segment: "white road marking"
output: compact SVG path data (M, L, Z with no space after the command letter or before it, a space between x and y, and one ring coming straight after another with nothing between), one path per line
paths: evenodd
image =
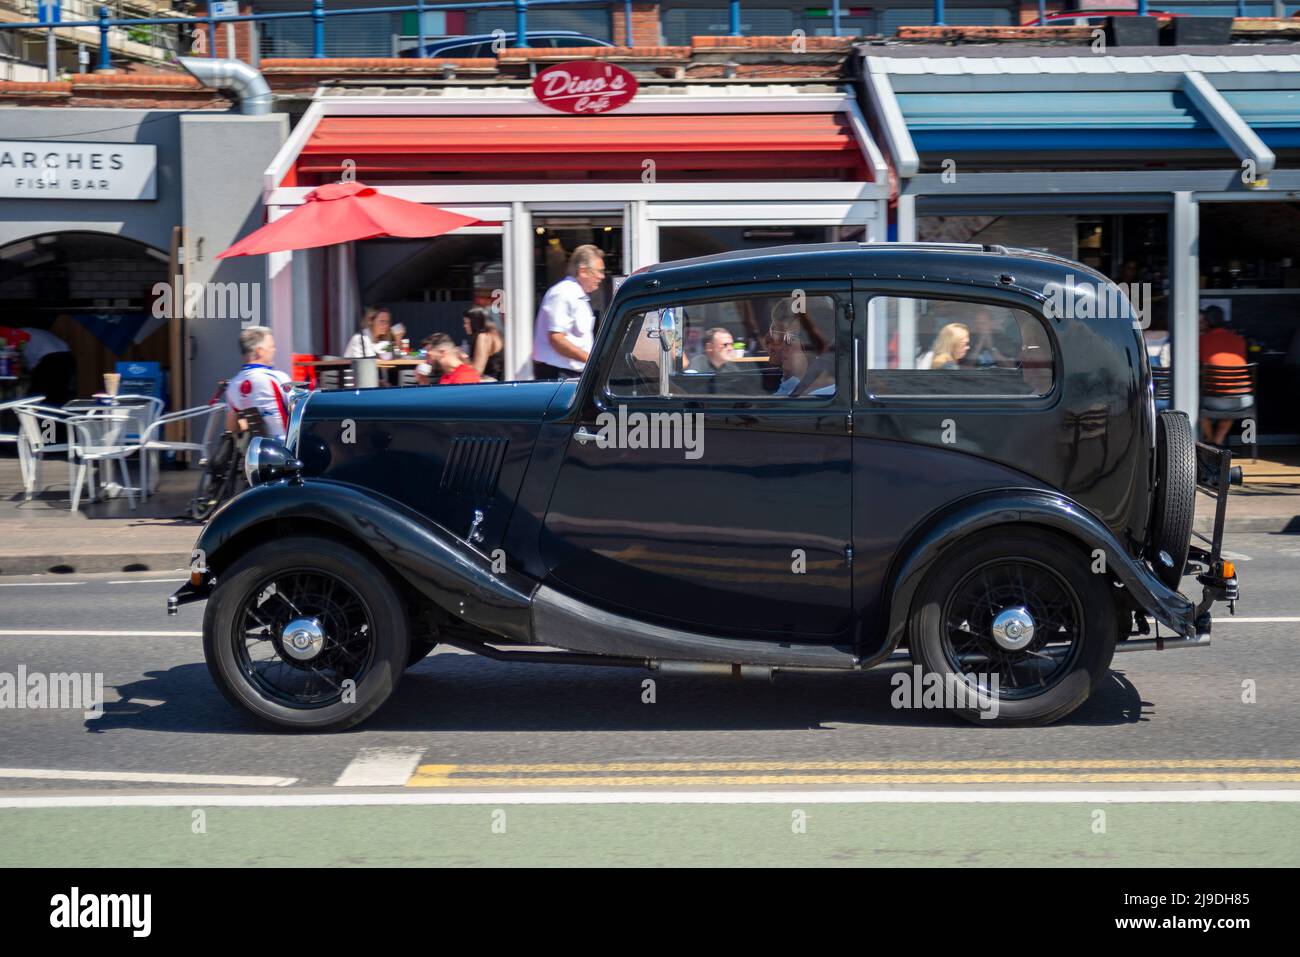
M173 579L155 579L133 580L111 580L107 583L110 585L136 584L151 583L171 583L188 582L189 578L175 578Z
M0 768L0 778L12 778L46 780L75 780L136 783L193 784L224 786L244 786L283 787L296 783L298 778L265 776L138 772L88 771L20 768Z
M403 786L412 777L424 752L423 748L362 748L336 781L335 787L364 787Z
M0 629L0 637L171 637L202 637L202 631L164 631L100 630L82 629L76 630L30 629Z
M1300 623L1300 616L1294 617L1247 617L1223 616L1212 619L1214 626L1230 623Z
M61 581L57 582L22 582L0 583L0 587L62 587L87 584L84 582L76 582Z
M1300 803L1300 789L1212 789L1206 790L1054 791L1012 790L961 791L849 790L733 791L486 792L344 792L241 794L102 794L79 796L0 796L0 809L142 807L266 807L478 805L717 804L721 805L882 804L1061 804L1230 803Z

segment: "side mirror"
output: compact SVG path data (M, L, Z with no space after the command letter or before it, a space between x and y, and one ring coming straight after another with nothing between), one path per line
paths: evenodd
M680 340L681 330L672 308L668 308L661 311L659 315L659 340L662 351L668 354L673 354Z

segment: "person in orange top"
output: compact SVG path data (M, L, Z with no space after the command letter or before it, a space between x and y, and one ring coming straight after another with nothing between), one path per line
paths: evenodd
M1199 358L1202 365L1216 367L1241 367L1246 365L1247 344L1244 338L1224 326L1222 310L1215 305L1200 312ZM1253 405L1253 397L1244 386L1232 395L1202 397L1201 404L1204 409L1215 411L1238 411ZM1223 446L1235 420L1227 418L1216 419L1202 415L1201 430L1205 440L1219 446Z
M429 360L440 375L438 385L477 383L481 381L480 375L473 365L465 362L460 349L446 333L437 333L429 338Z

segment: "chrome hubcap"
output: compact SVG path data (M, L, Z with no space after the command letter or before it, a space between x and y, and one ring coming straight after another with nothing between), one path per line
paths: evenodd
M324 644L325 632L319 621L314 618L297 618L286 624L281 633L281 644L285 654L297 661L309 661L319 654Z
M1019 651L1028 646L1034 638L1035 628L1034 620L1024 606L1017 606L1004 609L994 617L991 629L994 640L1000 648L1010 651Z

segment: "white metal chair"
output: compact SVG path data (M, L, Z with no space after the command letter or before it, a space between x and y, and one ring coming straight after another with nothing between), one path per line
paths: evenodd
M77 513L83 487L88 483L91 500L96 496L94 469L99 463L115 464L121 478L120 487L127 495L131 509L135 509L135 489L131 484L127 457L140 449L140 444L127 442L125 436L133 426L134 420L129 414L77 416L67 420L69 443L68 458L71 510ZM108 477L107 470L103 477L107 485Z
M164 405L163 399L152 396L127 394L116 396L108 403L113 410L129 414L135 422L135 427L130 430L126 438L131 441L141 442L149 426L161 416Z
M74 416L60 408L25 402L14 408L19 420L18 443L20 471L24 484L25 499L30 500L39 488L41 468L45 456L52 453L68 453L68 443L57 441L57 426L65 423Z
M20 406L40 403L44 401L45 396L29 396L23 398L0 403L0 415L7 411L15 411ZM19 443L19 432L9 433L0 432L0 443Z
M210 454L212 437L216 423L225 419L226 403L217 402L160 416L145 429L140 438L141 486L143 498L152 494L157 483L158 467L156 463L158 453L167 451L176 452L189 451L198 452L203 460ZM172 441L162 437L164 430L172 424L204 416L208 416L201 441Z

